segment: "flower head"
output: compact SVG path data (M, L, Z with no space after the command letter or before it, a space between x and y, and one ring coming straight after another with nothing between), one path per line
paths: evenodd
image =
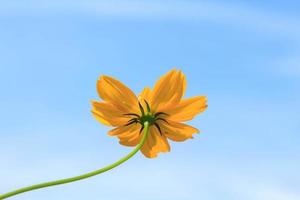
M92 113L98 121L104 124L115 128L109 131L109 136L118 136L120 144L127 146L135 146L140 142L145 121L149 122L150 126L150 130L145 143L140 150L147 158L155 158L159 152L170 152L170 147L168 139L179 142L192 138L192 134L199 133L199 130L189 125L182 123L192 119L198 114L204 111L207 107L207 100L205 96L198 96L186 99L182 99L184 95L186 87L186 80L184 74L179 70L173 69L158 80L153 89L147 87L137 96L126 86L118 80L108 76L101 76L97 82L97 90L99 95L103 100L102 102L92 101Z

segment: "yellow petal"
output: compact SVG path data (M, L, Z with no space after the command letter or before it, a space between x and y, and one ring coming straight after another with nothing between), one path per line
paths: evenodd
M106 125L111 126L120 126L125 124L128 122L128 118L126 118L122 112L117 108L113 105L109 103L103 102L92 101L92 112L95 118L100 122Z
M137 98L136 96L129 88L119 81L111 77L107 76L101 76L99 80L97 82L97 90L100 97L105 101L109 102L115 106L120 110L124 111L125 112L132 112L138 108L137 105Z
M119 135L118 137L120 141L118 142L121 144L127 146L134 146L138 145L141 139L142 134L140 134L140 127L136 127L136 128L129 131L125 134Z
M155 145L155 138L153 137L153 133L152 128L151 126L145 142L141 149L141 152L148 158L153 158L157 157L157 152L153 150L153 148Z
M121 126L114 129L110 131L109 132L108 134L112 136L117 136L119 139L119 143L126 146L135 146L140 142L141 138L140 130L141 126L140 124L131 124L133 125L125 126Z
M119 126L113 129L108 132L108 135L113 136L115 136L123 134L128 131L133 127L130 126Z
M122 133L116 136L120 139L123 140L129 139L135 136L135 135L139 135L139 133L141 126L140 124L132 124L128 126L130 128L126 131L125 131Z
M149 87L145 87L141 93L139 94L138 98L139 102L143 105L142 106L146 111L147 106L146 102L148 103L151 108L152 108L150 100L151 96L151 89ZM140 111L139 113L141 114Z
M145 143L141 149L141 151L145 156L149 158L153 158L157 157L158 153L163 152L169 152L170 150L170 146L165 136L160 134L156 127L152 126L150 127L150 131L148 135Z
M182 100L180 103L167 106L161 109L162 112L166 112L169 116L166 118L173 121L187 121L192 119L198 114L204 111L207 107L207 98L204 96L197 96L199 97L195 97Z
M193 127L182 123L170 121L168 121L168 123L161 122L160 125L161 128L166 137L174 141L178 141L176 142L183 141L193 138L192 135L196 133L199 133L199 130Z
M143 102L145 100L149 102L151 95L150 97L151 93L151 89L149 87L145 87L141 93L140 93L138 97L140 102Z
M155 144L152 149L153 151L157 153L164 152L168 152L170 151L170 147L168 142L165 136L166 135L161 134L156 127L153 127L153 132L154 134L152 135L154 139L155 143Z
M141 151L144 155L144 156L148 158L153 158L157 156L152 154L150 152L151 149L149 148L151 147L149 139L149 135L148 135L144 144L141 149Z
M178 103L184 94L186 86L186 80L184 75L181 71L177 70L174 69L169 72L158 80L154 87L151 98L151 105L154 111L167 104L174 103Z

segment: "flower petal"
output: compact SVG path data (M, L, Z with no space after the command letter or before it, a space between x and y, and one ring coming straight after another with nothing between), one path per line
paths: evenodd
M152 127L154 128L153 132L155 133L153 134L156 142L156 144L157 145L153 146L153 151L158 152L156 153L163 152L169 152L170 150L170 146L166 138L166 136L161 134L156 127Z
M109 102L115 106L120 110L127 112L131 112L137 108L137 98L136 96L129 88L119 81L111 77L107 76L101 76L99 80L97 82L97 90L100 97L105 101Z
M114 129L110 131L109 132L108 134L112 136L117 136L119 139L119 143L126 146L135 146L140 142L141 136L140 131L141 125L139 124L131 124L133 125L125 126L121 126Z
M192 119L198 114L204 111L207 107L207 98L204 96L197 96L199 97L195 97L182 100L180 103L167 106L161 109L161 111L167 113L169 116L166 118L173 121L188 121Z
M92 112L95 118L100 122L106 125L111 126L120 126L126 124L128 120L128 118L124 117L123 113L113 105L109 103L103 102L92 101Z
M115 136L123 134L129 131L132 127L130 126L119 126L109 131L108 134L110 136Z
M167 104L176 103L178 103L184 94L186 86L186 80L184 75L181 71L174 69L169 72L165 75L163 76L159 79L154 87L152 94L151 101L151 106L155 112L158 108Z
M120 139L119 143L125 146L128 146L133 147L139 144L139 143L141 139L141 133L140 135L138 130L136 130L131 136L126 138Z
M181 141L185 141L185 140L193 138L192 135L196 133L199 133L199 130L193 127L182 123L170 121L168 121L168 123L161 122L160 125L166 137L174 141L180 142Z
M147 107L147 102L150 107L152 107L149 105L151 105L150 101L149 101L151 97L151 89L149 87L145 87L141 93L139 94L138 99L144 109L148 108Z
M156 127L152 126L150 127L150 131L148 135L145 143L141 149L141 151L145 156L149 158L153 158L157 157L158 153L163 152L169 152L170 150L170 146L165 136L160 134Z
M149 102L151 95L151 89L149 87L145 87L141 93L140 93L138 97L139 101L144 101L145 100Z
M148 135L144 144L141 148L141 152L143 153L145 157L149 158L153 158L157 156L156 155L152 155L151 152L151 145L149 139L149 135Z

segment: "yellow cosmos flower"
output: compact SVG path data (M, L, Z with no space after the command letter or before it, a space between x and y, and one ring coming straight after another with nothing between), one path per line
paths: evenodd
M173 69L158 80L153 89L147 87L137 96L126 86L118 80L108 76L101 76L97 83L97 90L100 96L103 100L102 102L92 101L92 113L98 121L106 125L116 127L107 133L111 136L118 136L120 144L127 146L134 146L138 145L142 137L141 133L144 128L144 124L147 120L150 124L149 133L147 136L145 144L142 146L141 151L147 158L155 158L159 152L170 152L170 147L168 139L178 142L192 138L192 135L199 132L199 130L189 125L181 123L192 119L198 114L204 111L207 107L207 98L204 96L198 96L186 99L182 99L186 89L186 82L185 75L179 70Z
M145 88L138 97L127 87L119 81L109 76L101 76L97 83L97 88L99 95L103 100L102 102L92 101L93 106L92 111L97 120L104 124L115 128L109 131L109 135L118 137L121 145L130 146L136 146L132 152L114 163L102 168L78 176L37 184L22 188L0 195L0 199L4 199L30 191L53 186L65 184L89 178L108 171L120 165L132 157L140 150L147 158L154 158L161 152L169 152L170 150L168 139L179 142L192 138L192 135L199 132L199 130L182 122L190 120L207 108L206 104L207 100L205 96L199 96L191 98L183 99L186 87L186 80L184 75L181 71L174 69L159 79L153 89Z

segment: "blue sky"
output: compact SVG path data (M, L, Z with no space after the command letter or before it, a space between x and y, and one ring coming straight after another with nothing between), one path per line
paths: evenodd
M90 99L98 99L95 84L99 75L104 74L116 77L138 93L145 86L152 86L159 77L174 67L183 70L189 82L186 96L207 95L209 109L190 123L203 131L193 139L184 143L172 143L171 153L161 155L156 159L147 159L139 154L119 168L91 179L76 183L37 191L21 195L11 199L30 200L100 199L149 200L196 200L200 199L247 200L300 200L300 176L298 172L300 167L299 104L300 92L300 28L299 1L174 1L98 1L94 0L76 1L61 0L45 1L30 0L26 1L2 1L0 8L0 122L0 152L1 156L0 175L0 193L31 184L80 174L108 165L132 150L118 144L117 140L106 135L109 129L95 121L90 112Z

